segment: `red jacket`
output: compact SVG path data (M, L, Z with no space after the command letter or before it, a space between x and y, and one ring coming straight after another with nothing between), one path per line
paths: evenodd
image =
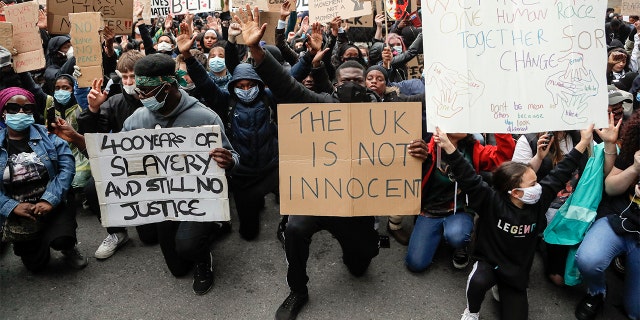
M515 149L515 141L511 135L512 134L495 134L496 146L490 145L485 146L476 141L473 146L472 159L472 164L477 174L481 171L492 171L502 163L502 162L511 160ZM437 156L436 154L437 146L432 137L428 145L428 149L429 155L423 167L422 190L424 191L425 186L435 167ZM424 192L423 192L422 197L424 197Z

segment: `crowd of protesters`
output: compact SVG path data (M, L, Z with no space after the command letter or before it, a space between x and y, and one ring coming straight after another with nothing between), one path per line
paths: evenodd
M277 108L279 103L335 103L422 102L424 111L425 90L424 77L409 78L407 64L424 50L419 10L407 14L405 2L390 1L391 10L376 14L372 28L350 28L338 16L325 25L309 22L308 12L295 12L288 1L282 4L277 26L261 25L257 8L243 8L232 14L226 1L221 12L174 15L144 20L142 4L134 5L134 24L129 35L116 35L106 26L102 33L102 78L94 79L91 87L79 87L76 80L84 72L76 63L70 36L48 34L46 8L42 7L37 21L46 58L45 69L16 74L12 64L12 52L0 46L0 168L4 168L0 192L0 226L2 241L10 244L27 269L35 273L47 266L51 249L60 251L68 266L82 270L88 262L76 245L76 212L83 207L101 219L100 206L84 140L85 133L113 133L141 129L220 125L223 147L210 150L210 156L226 173L239 222L238 231L242 239L250 242L260 234L260 216L267 194L279 195ZM500 301L501 319L528 319L528 277L537 249L545 256L545 276L556 286L574 285L582 281L588 290L574 312L577 319L595 319L607 296L605 272L611 264L624 276L624 313L631 319L640 319L640 112L640 77L638 73L640 54L640 20L637 15L624 18L608 9L604 27L608 49L606 70L609 123L607 128L535 133L523 135L427 132L425 114L422 133L409 143L408 154L423 162L421 210L411 231L404 229L401 216L377 217L284 216L274 232L282 243L288 263L287 280L291 292L276 310L275 319L294 319L309 299L307 266L312 236L320 230L328 230L341 245L343 262L353 276L362 276L379 252L378 220L386 222L386 232L407 248L405 265L412 272L422 272L434 263L434 254L442 242L452 248L451 264L462 271L472 265L466 286L467 305L461 319L478 319L486 291ZM175 277L193 272L193 293L203 296L212 288L214 278L211 245L217 235L232 232L231 222L164 221L135 227L140 240L146 245L159 244L168 269ZM127 227L107 227L106 236L94 253L95 259L109 259L130 240ZM268 45L263 37L267 28L275 28L275 38ZM15 4L10 0L1 0L0 11L6 6ZM579 217L580 225L570 224L568 217ZM557 240L573 236L572 243Z

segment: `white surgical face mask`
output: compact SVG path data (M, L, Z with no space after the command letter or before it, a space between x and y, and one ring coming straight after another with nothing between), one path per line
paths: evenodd
M123 83L123 89L127 94L131 95L135 95L136 93L135 91L136 87L135 83L132 85L124 85Z
M172 44L164 42L160 42L157 47L159 52L166 52L174 50Z
M540 184L538 183L537 182L535 186L524 188L516 188L513 190L519 190L523 191L523 196L519 198L517 198L523 202L523 203L528 204L534 204L538 202L541 196L542 192L542 188ZM512 194L511 190L508 194Z

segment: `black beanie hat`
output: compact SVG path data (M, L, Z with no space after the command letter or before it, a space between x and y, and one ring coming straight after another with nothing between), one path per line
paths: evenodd
M369 72L376 70L379 71L383 74L386 83L387 81L388 83L388 73L386 69L379 65L373 65L366 70L365 75L365 80Z

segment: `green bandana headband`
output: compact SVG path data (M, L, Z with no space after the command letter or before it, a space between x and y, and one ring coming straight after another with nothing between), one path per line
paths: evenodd
M162 85L164 83L177 83L186 87L187 83L183 76L187 74L184 70L178 70L175 76L153 76L153 77L137 75L135 76L136 86L139 87L154 87Z

